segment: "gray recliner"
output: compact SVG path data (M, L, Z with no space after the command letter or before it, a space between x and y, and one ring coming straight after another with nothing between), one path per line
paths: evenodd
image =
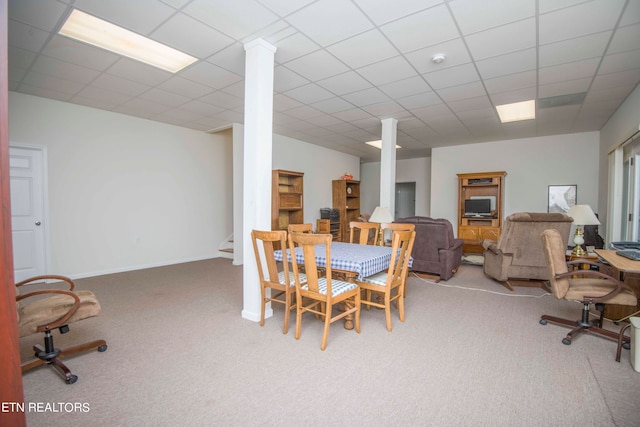
M499 240L483 240L484 254L484 274L500 282L509 289L514 290L508 280L512 279L548 280L548 271L540 236L545 229L557 229L566 243L568 239L573 219L565 214L561 213L534 213L523 212L512 214L505 218Z

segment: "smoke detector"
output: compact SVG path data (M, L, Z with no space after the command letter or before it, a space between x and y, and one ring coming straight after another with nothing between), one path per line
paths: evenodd
M442 63L445 59L446 58L444 54L435 54L431 59L433 63L438 64Z

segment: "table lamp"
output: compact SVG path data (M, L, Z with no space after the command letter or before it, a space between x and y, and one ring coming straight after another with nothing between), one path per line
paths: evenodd
M572 251L572 255L575 256L581 257L586 255L586 251L582 248L582 244L584 244L584 234L583 225L599 225L600 223L598 219L592 210L589 205L573 205L566 214L574 219L572 220L576 226L574 240L575 247Z
M383 207L378 206L374 210L370 218L369 217L369 222L375 222L380 224L383 223L388 223L393 222L394 218L387 207ZM384 231L380 225L379 236L379 240L378 244L383 247L384 241Z

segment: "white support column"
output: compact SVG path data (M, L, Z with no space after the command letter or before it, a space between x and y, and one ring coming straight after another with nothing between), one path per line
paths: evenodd
M243 230L243 304L242 317L254 321L260 321L261 297L257 269L250 233L251 229L269 230L271 225L271 189L273 106L274 59L276 48L262 39L258 38L246 44L245 75L244 132ZM273 315L270 305L264 317Z
M380 202L379 206L388 207L391 214L395 216L395 189L396 167L396 152L397 126L398 120L391 118L381 120L382 126L381 138L382 140L380 180Z

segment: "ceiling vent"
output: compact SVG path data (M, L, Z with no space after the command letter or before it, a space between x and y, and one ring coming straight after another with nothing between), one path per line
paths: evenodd
M571 105L577 105L582 104L586 95L587 92L577 93L544 98L537 99L537 106L539 109L544 108L548 108Z

